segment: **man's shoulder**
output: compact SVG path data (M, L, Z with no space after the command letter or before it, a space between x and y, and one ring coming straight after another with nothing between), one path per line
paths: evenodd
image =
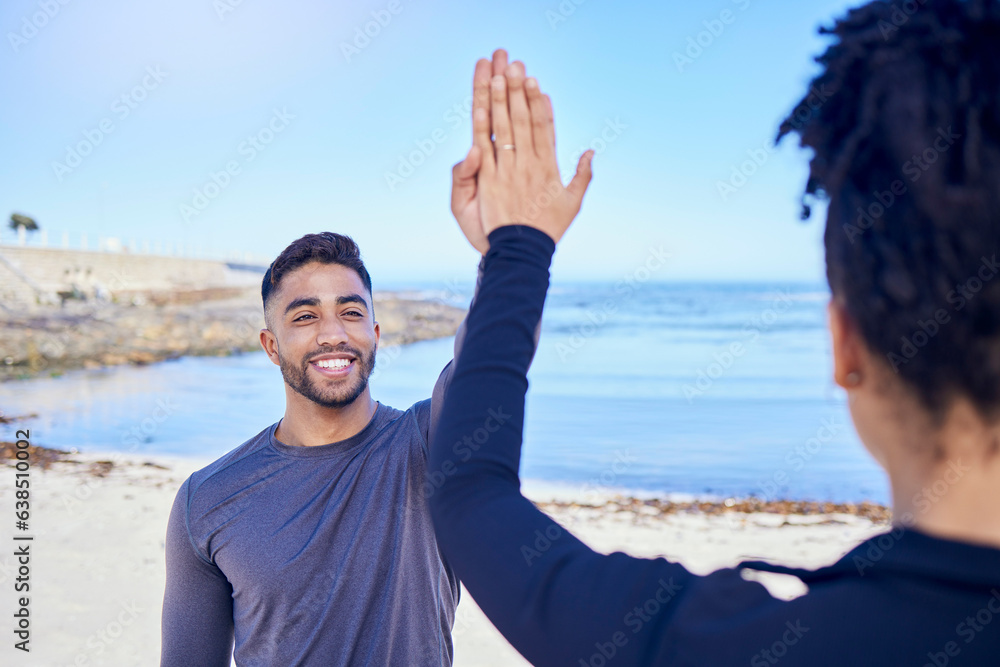
M416 402L408 408L408 411L413 412L418 418L424 420L429 419L431 410L432 398L427 398Z
M396 408L380 401L379 403L384 410L383 424L386 425L394 423L400 423L401 417L405 423L405 418L412 417L419 419L425 419L430 412L431 404L431 399L427 398L416 402L404 409Z
M203 468L192 473L188 479L189 494L194 494L199 488L215 479L235 465L246 460L265 447L269 442L270 434L276 423L268 426L258 433Z
M407 431L411 433L415 430L419 436L419 440L425 445L428 438L431 415L431 399L427 398L416 402L404 410L382 404L386 411L382 429L391 428L393 433L393 437L399 437L402 431Z
M409 407L405 412L405 414L411 415L415 421L421 434L425 440L427 439L431 420L431 415L432 401L430 397L416 402Z

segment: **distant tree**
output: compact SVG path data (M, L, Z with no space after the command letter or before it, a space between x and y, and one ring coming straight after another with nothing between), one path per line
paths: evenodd
M10 228L16 231L20 228L23 228L27 231L36 231L40 228L37 223L33 218L17 213L12 213L9 223Z

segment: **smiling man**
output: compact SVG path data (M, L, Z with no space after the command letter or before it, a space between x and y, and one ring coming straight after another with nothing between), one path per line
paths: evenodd
M191 475L177 494L167 532L167 582L162 621L162 665L229 665L231 651L239 665L311 664L451 665L451 631L459 595L458 579L440 556L426 506L426 458L435 399L422 400L403 412L373 400L369 384L381 332L374 318L371 279L351 238L327 232L307 235L292 243L271 265L261 285L266 327L260 334L260 343L285 380L286 408L283 418L207 467ZM450 366L443 371L433 393L440 398L450 376Z
M379 323L374 320L370 277L361 260L359 250L350 238L327 232L305 236L288 247L274 263L265 276L262 287L266 328L260 334L261 344L271 360L280 367L286 386L286 416L278 426L276 436L294 445L308 445L332 442L345 432L355 433L372 418L377 404L368 393L368 379L373 370L380 333ZM333 424L321 418L325 409L340 409L340 418ZM281 332L280 350L276 332Z
M459 593L457 579L438 554L423 495L432 400L421 401L402 412L372 399L368 379L374 367L380 332L374 317L371 280L353 240L330 232L306 235L293 243L274 261L261 284L266 326L259 335L262 346L285 380L286 408L283 418L206 468L193 474L180 489L171 514L167 539L167 585L164 603L162 665L228 665L231 650L238 664L406 664L451 665L452 651L450 635ZM449 375L447 368L437 383L440 393Z
M437 489L427 476L428 450L454 361L445 366L429 398L401 411L372 399L368 380L374 367L381 331L375 318L371 279L356 244L347 236L326 232L306 235L289 245L270 266L261 286L266 328L260 332L260 343L285 380L286 409L283 418L189 478L177 492L166 536L166 588L163 607L161 666L229 666L231 655L239 665L369 665L448 666L454 660L451 632L459 596L459 580L439 552L426 497ZM490 248L480 221L475 159L465 159L453 171L452 210L468 241L484 256ZM491 65L495 73L507 69L507 53L498 49ZM491 76L489 60L478 63L475 77L480 83ZM465 327L463 322L455 337L455 359L459 357Z

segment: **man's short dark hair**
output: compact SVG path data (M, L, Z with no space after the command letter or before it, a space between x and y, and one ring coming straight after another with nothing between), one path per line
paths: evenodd
M273 261L263 278L261 292L264 311L266 316L269 301L285 276L300 267L311 262L319 262L325 264L337 264L353 270L357 273L371 297L372 291L371 278L362 261L359 247L350 237L330 232L324 232L316 234L307 234L293 242Z
M1000 417L1000 277L995 255L1000 247L1000 0L898 0L869 2L819 32L837 39L817 61L824 67L801 102L781 125L777 140L792 132L799 134L802 146L814 149L804 200L821 196L829 199L825 244L828 282L834 295L842 297L867 346L895 370L939 424L956 397L965 396L988 422ZM810 207L804 204L803 219L810 217Z

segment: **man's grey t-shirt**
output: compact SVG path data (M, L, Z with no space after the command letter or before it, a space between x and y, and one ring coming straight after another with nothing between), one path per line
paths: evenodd
M235 630L234 658L240 666L307 665L452 665L451 630L459 597L459 582L439 553L427 505L426 457L431 419L430 398L401 411L379 403L370 424L354 436L341 442L312 447L289 446L274 439L275 424L188 479L177 494L167 533L168 582L164 604L165 630L162 665L229 665L229 644Z

